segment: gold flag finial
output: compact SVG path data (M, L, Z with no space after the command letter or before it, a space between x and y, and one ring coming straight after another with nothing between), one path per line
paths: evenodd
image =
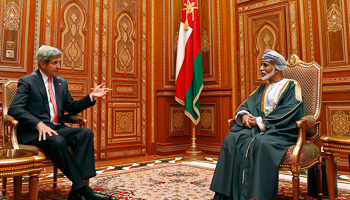
M187 0L187 3L184 3L184 6L186 6L186 8L182 9L186 11L186 18L184 30L187 31L188 29L188 21L187 16L188 14L192 14L192 21L194 21L194 9L197 9L198 11L198 7L196 7L194 2L190 3L190 2L191 1Z

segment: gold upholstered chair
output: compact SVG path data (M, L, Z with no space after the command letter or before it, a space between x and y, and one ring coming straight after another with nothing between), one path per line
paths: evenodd
M293 192L294 200L299 199L299 173L308 169L315 165L317 166L317 183L318 197L322 199L321 160L321 155L318 147L310 142L316 140L320 135L321 122L320 121L320 114L322 95L322 67L315 62L307 63L300 61L299 57L292 54L287 63L288 67L283 73L285 78L297 80L300 84L305 105L305 116L300 120L296 122L297 127L299 128L297 141L295 145L290 146L280 164L280 170L292 171L293 177ZM228 120L228 124L232 127L234 123L234 119Z
M3 134L5 142L4 148L13 149L24 149L38 151L40 155L44 155L46 158L43 163L42 167L53 165L53 175L54 173L53 182L54 189L57 185L57 177L58 169L52 162L49 156L44 153L41 149L33 145L29 145L19 144L17 140L17 135L16 128L19 122L11 116L7 115L8 109L16 93L17 89L17 85L18 81L16 80L9 80L3 84L2 87L3 95L2 93L3 122L4 132ZM64 117L66 123L76 124L80 127L86 127L87 120L82 118L78 115L68 115L67 113ZM2 191L4 197L6 193L6 186L7 178L3 178L2 183ZM89 180L86 180L88 185Z

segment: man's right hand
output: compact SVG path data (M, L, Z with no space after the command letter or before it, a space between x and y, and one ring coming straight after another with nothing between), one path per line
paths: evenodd
M36 127L37 131L38 129L39 135L38 140L41 141L41 139L46 140L46 134L49 134L47 135L52 136L52 134L58 135L57 131L55 131L53 130L42 122L39 122L37 126Z
M245 113L242 117L242 124L247 128L251 129L253 127L257 126L256 119L254 116L246 114Z

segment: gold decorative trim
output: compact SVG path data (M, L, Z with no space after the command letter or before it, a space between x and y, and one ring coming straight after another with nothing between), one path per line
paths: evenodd
M306 41L305 24L304 7L304 1L299 1L300 13L302 14L300 14L301 34L301 41L303 60L307 60L306 51Z
M47 0L46 3L47 1L46 8L46 15L45 32L45 37L44 35L45 40L45 44L47 45L51 45L51 34L52 18L52 8L53 8L52 4L52 0Z
M344 28L343 32L344 34L345 46L344 44L345 60L346 64L350 64L348 62L348 39L346 30ZM344 19L343 22L343 27L346 27L347 26L346 22L345 18L346 20L345 9L344 4L345 4L343 0L342 2L341 5L342 3L343 19ZM349 6L348 8L348 13L349 11ZM348 2L350 1L348 0L347 0Z
M155 101L155 91L154 93L155 87L155 67L154 58L155 56L154 51L155 53L154 46L154 7L155 1L153 0L152 1L151 10L152 8L151 15L151 57L151 99L152 99L151 102L151 143L155 143Z
M166 11L166 2L167 1L163 0L163 11L162 15L163 19L163 28L164 26L163 31L163 87L166 88L176 88L174 87L168 86L166 83L166 75L167 77L166 72L166 46L168 46L164 44L166 44L166 19L165 15Z
M13 31L18 30L20 27L20 9L17 4L13 1L12 1L5 6L3 18L4 22L3 23L3 28Z
M37 0L36 3L36 9L35 26L35 31L34 44L34 48L33 57L35 58L36 53L39 48L40 32L41 22L40 17L41 19L41 0ZM34 71L38 69L36 59L34 59L33 64L33 67Z
M335 32L339 31L343 29L342 22L343 21L342 16L341 18L342 13L340 9L337 5L333 3L328 10L326 14L327 24L327 30L330 32Z
M336 85L334 86L323 86L323 91L328 91L343 90L350 90L350 85Z
M141 64L142 62L142 103L141 101L142 107L142 146L146 145L146 119L147 115L146 110L146 105L147 101L146 96L147 87L146 83L147 81L146 76L147 78L147 72L146 68L147 66L146 64L147 50L146 36L147 37L146 31L147 33L146 24L147 20L146 18L147 14L146 5L146 0L143 0L142 3L142 43L141 47L142 51L141 57L142 59Z
M296 14L295 1L291 1L290 3L291 11L291 16L290 14L291 22L291 31L292 49L292 53L294 54L298 54L298 44L297 31Z
M236 29L236 20L235 18L236 14L234 13L235 7L234 1L230 1L230 7L231 25L231 34L230 32L231 40L231 55L232 63L231 61L232 79L232 94L236 94L236 58L235 60L236 56L236 34L234 34ZM236 96L233 97L235 98L231 98L232 100L231 104L232 106L232 113L235 113L236 105Z
M108 108L108 139L112 138L112 108Z
M109 152L107 154L107 159L109 158L113 158L118 157L125 156L140 155L141 153L141 149L136 149L134 150L125 150L121 151Z
M314 45L313 41L314 43L313 38L313 27L312 29L313 25L312 20L311 3L311 0L308 0L308 5L309 21L309 29L310 39L311 55L311 59L313 62L314 58L314 46L313 43ZM305 58L302 59L306 60ZM303 37L306 35L302 36Z
M27 11L26 22L26 29L25 40L25 44L28 44L29 30L29 19L30 21L29 16L30 16L29 13L31 13ZM21 70L17 70L20 72L26 72L27 70L27 65L28 45L25 45L24 62L24 68ZM27 7L28 11L30 7L30 2L31 1L27 0ZM20 48L19 51L21 51Z
M101 66L102 64L101 77L101 83L106 83L107 71L108 64L107 63L107 54L108 52L107 47L108 41L107 34L107 30L108 29L104 28L108 26L108 18L107 20L108 12L108 1L104 0L103 3L103 8L102 27L102 61ZM108 110L106 96L104 96L101 100L101 149L106 149L106 145L107 141L106 140L106 135L108 138L106 131L106 129L109 135L109 133L108 129L110 125L110 123L108 123L106 119L107 110ZM107 123L107 127L106 128L106 123Z
M241 72L240 76L241 82L241 100L239 101L243 102L246 98L246 93L245 76L245 61L244 36L244 30L243 15L241 12L239 15L239 37L240 37L239 41L240 45L239 44L240 52L240 60L239 60L241 68Z
M280 91L278 97L277 102L278 102L281 96L285 90L289 83L291 81L294 81L295 85L295 98L300 101L302 101L301 90L301 88L298 82L294 80L291 80L287 82L286 82Z
M318 19L319 35L320 33L319 40L320 54L321 62L321 66L324 66L324 58L323 60L324 56L323 43L322 37L323 39L324 35L322 31L322 24L321 20L322 22L321 13L321 3L320 1L316 1L317 3L317 7Z
M99 54L100 44L99 40L100 36L99 31L93 31L94 34L93 39L94 48L93 51L93 79L90 83L94 86L93 87L98 85L99 83L99 79L100 75L98 70L100 65L99 58ZM100 105L98 104L92 108L93 112L92 118L92 129L94 133L98 133L99 129L98 124L100 124L97 117L93 117L94 116L98 116L99 111L100 109ZM94 22L94 26L92 27L100 27L100 6L101 8L100 0L95 0L95 6L94 4L95 9ZM94 145L96 150L98 144L97 142L98 140L97 134L94 134Z
M347 10L347 13L348 13L348 21L350 21L350 1L349 0L347 0L347 8L348 10ZM349 28L349 34L350 34L350 26L348 25L348 28ZM345 20L344 20L345 21ZM345 23L345 22L344 22Z
M218 31L217 35L218 35L218 66L219 74L218 72L219 78L219 85L215 86L209 86L208 88L222 87L221 86L221 55L221 38L220 33L221 35L220 29L221 31L220 24L220 1L216 1L217 3L217 26L218 26L216 30ZM215 78L215 70L213 70L213 75ZM214 58L213 60L215 61ZM204 85L205 87L205 84Z
M301 87L299 83L295 80L293 80L293 81L295 85L295 98L299 101L303 101L302 96Z
M263 7L274 4L277 4L283 2L288 2L285 0L265 0L267 1L259 2L257 3L244 6L243 5L243 10L245 11L253 9L255 9Z

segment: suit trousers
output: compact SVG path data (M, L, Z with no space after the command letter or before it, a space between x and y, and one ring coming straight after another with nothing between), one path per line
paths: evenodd
M48 126L53 129L57 131L58 135L51 135L53 136L46 135L46 140L40 140L42 141L35 140L28 143L39 147L48 155L49 155L52 161L61 171L68 179L72 181L72 190L76 191L85 186L86 184L84 180L88 179L92 177L96 176L95 164L94 155L94 136L93 132L89 129L85 128L75 128L69 127L65 125L59 125L49 124ZM71 151L70 151L68 147L71 147Z

